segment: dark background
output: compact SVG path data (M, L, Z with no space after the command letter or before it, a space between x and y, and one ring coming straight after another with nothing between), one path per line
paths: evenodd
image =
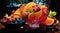
M50 9L57 12L56 18L60 20L60 4L59 0L51 0Z

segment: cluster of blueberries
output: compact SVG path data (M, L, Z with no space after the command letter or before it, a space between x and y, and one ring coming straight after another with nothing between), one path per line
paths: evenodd
M25 20L21 18L15 18L15 22L11 22L11 24L20 24L25 22Z

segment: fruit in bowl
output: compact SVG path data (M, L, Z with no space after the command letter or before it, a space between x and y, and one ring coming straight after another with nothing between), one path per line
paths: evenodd
M23 18L25 21L26 22L30 25L30 24L35 23L33 24L38 24L39 26L39 24L44 22L46 20L48 12L47 11L47 7L44 5L41 6L33 2L29 2L31 3L28 3L24 5L23 5L14 12L11 16L11 18Z
M48 12L46 11L48 11L46 6L44 5L40 6L40 5L33 3L35 2L29 2L31 3L27 3L27 6L26 4L25 8L23 12L25 14L25 18L27 15L27 18L25 19L28 25L31 27L31 24L35 25L33 24L38 24L38 25L44 22L46 19L48 15ZM34 4L34 5L33 6L33 4Z

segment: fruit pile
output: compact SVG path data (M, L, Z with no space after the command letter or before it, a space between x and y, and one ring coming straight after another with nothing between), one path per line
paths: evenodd
M52 25L53 24L55 19L51 18L50 16L55 16L56 14L56 12L49 11L51 12L49 13L48 10L47 6L43 5L40 6L39 4L35 4L34 2L29 2L31 3L23 4L24 5L20 6L21 7L16 10L17 11L13 10L11 15L9 17L7 13L1 20L1 22L5 23L9 23L14 24L25 23L23 22L27 23L28 26L34 28L34 27L37 28L40 26L45 25ZM48 16L48 12L49 14Z
M16 18L14 19L10 17L4 16L1 20L1 22L11 24L17 24L25 22L24 21L24 19L20 18Z
M11 16L6 15L3 17L4 18L0 20L4 23L6 23L4 22L11 23L12 22L17 23L18 20L20 23L22 22L28 22L30 25L30 21L32 23L37 23L35 22L39 23L42 22L46 19L47 15L47 7L44 5L40 6L40 5L33 3L35 2L31 2L27 4L24 4L19 8L15 11L16 10L13 10ZM22 21L21 20L22 18ZM25 20L26 21L24 21L24 20Z

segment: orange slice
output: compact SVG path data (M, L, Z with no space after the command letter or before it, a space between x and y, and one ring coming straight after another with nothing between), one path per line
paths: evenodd
M48 25L52 25L54 23L54 19L50 18L47 18L44 23L44 24Z
M37 19L42 15L42 11L41 11L34 13L34 12L29 14L28 17L28 19L32 20L30 21L35 21L33 20Z
M28 19L32 21L34 21L35 17L35 14L34 13L30 13L28 16Z
M35 13L35 17L38 18L42 15L42 11L37 12Z

